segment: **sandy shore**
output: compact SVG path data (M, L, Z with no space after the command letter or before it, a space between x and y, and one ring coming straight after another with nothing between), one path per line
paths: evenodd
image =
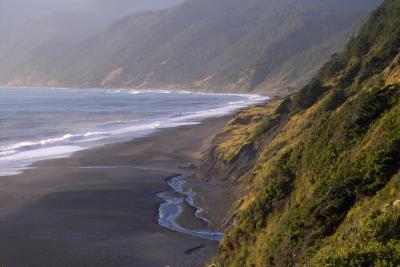
M213 136L226 122L226 117L206 120L203 124L162 130L150 136L123 143L112 144L96 149L81 151L68 158L43 161L35 163L34 167L17 176L0 177L0 266L137 266L141 267L154 266L168 266L175 267L201 266L217 253L218 243L169 230L157 224L158 210L161 200L156 197L157 193L169 189L165 181L168 177L178 174L177 166L186 164L195 160L206 147ZM188 226L198 227L195 220L189 216L182 216L181 220ZM218 202L218 196L214 196L213 205Z

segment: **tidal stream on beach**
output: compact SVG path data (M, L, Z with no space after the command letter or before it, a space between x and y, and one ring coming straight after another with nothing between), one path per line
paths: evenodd
M169 186L173 191L167 191L156 194L158 195L156 196L165 201L165 202L160 205L159 212L159 217L158 221L160 225L169 229L183 233L206 239L218 241L222 240L223 236L223 233L217 232L213 232L206 230L194 230L188 229L179 225L176 221L178 217L182 212L182 207L185 202L196 210L194 216L208 224L209 222L203 215L202 217L203 210L195 204L192 190L186 190L182 187L185 183L184 176L183 174L170 178L167 182Z

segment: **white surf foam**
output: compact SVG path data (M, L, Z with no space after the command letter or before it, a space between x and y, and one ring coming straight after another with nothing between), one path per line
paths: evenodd
M184 115L178 118L178 119L183 121L188 120L194 120L210 118L215 117L219 117L229 115L238 110L239 109L244 108L250 105L260 103L265 101L269 99L268 97L265 97L257 95L253 96L254 95L242 95L247 98L247 101L235 101L229 102L226 106L212 109L195 112Z
M65 141L73 137L73 135L71 134L66 134L62 136L54 138L39 140L41 141L28 141L17 143L13 145L4 148L0 148L0 152L4 153L21 150L22 149L27 149L38 146L42 146L60 142Z
M25 168L34 162L47 159L68 157L73 153L85 148L78 146L54 146L52 147L35 149L21 152L6 156L0 158L0 176L16 175L21 173L21 170Z
M164 90L156 89L143 89L141 90L129 90L128 92L133 95L143 94L147 93L156 94L166 94L175 93L179 93L179 91ZM121 90L120 92L122 92Z
M21 152L13 155L7 156L0 158L0 162L19 160L33 160L45 158L50 156L53 157L65 156L74 152L82 149L82 147L76 146L55 146L53 147L43 148L26 151Z

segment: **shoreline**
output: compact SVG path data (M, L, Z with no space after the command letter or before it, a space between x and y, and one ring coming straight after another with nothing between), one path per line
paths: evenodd
M42 88L56 90L70 89L85 90L135 90L139 91L164 90L176 92L208 93L213 94L232 94L243 95L250 94L264 96L272 98L278 95L278 90L282 88L268 90L264 91L265 90L240 90L240 89L232 91L232 85L220 87L217 86L204 89L204 87L191 87L187 85L157 85L145 87L117 87L119 86L111 87L82 87L76 86L72 87L40 85L34 86L14 86L0 85L0 89L5 89L9 88L16 89L29 89Z
M84 91L90 91L94 90L102 92L101 97L107 96L105 95L118 93L117 99L125 96L132 97L131 101L136 101L142 96L131 96L134 95L145 95L153 93L163 94L192 95L187 98L195 98L200 95L208 99L215 95L230 97L231 101L223 105L214 104L207 108L187 110L183 112L168 116L156 115L142 120L135 117L128 119L120 119L114 123L103 123L103 127L95 123L88 128L79 130L70 125L71 129L67 128L63 130L50 133L38 130L34 135L27 135L22 138L16 133L16 142L6 141L0 148L0 176L8 176L18 174L27 167L36 162L56 158L64 158L69 156L76 152L118 142L128 142L134 138L144 137L157 131L164 129L188 125L201 124L204 120L217 117L228 116L240 109L266 101L269 98L255 94L249 94L203 93L183 91L150 90L120 90L98 89L87 89ZM32 88L39 90L52 90L49 88ZM64 88L73 92L79 89L71 88Z
M133 263L139 266L201 266L217 253L218 242L208 240L166 229L158 224L158 211L163 202L155 194L170 190L165 179L181 173L176 166L183 166L190 162L194 162L209 145L212 137L226 124L230 116L205 119L200 125L187 125L174 128L162 129L145 137L140 137L127 142L113 143L96 148L79 151L66 158L57 158L36 162L20 175L0 177L0 263L11 266L41 265L74 266L125 266ZM197 225L189 218L178 218L195 230Z

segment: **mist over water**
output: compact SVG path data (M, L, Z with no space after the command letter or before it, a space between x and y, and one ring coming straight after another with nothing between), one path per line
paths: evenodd
M162 90L109 90L101 89L91 90L27 88L25 89L0 89L0 175L16 174L22 168L38 160L57 157L63 157L80 150L93 147L112 142L128 140L132 138L147 135L159 129L199 123L206 118L227 115L240 108L265 100L267 98L256 95L216 94L182 92L174 92Z

